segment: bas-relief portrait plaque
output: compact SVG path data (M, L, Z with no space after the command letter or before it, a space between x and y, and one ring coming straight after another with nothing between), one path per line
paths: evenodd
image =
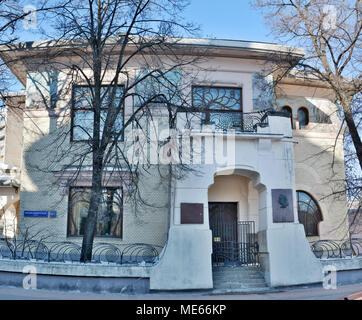
M273 218L273 222L276 223L294 222L293 201L293 193L292 189L272 189L272 198Z

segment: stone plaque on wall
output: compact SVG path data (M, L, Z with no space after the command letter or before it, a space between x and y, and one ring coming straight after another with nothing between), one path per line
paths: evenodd
M272 189L272 198L273 218L273 222L276 223L294 222L293 201L293 193L292 189Z
M204 211L203 204L191 203L181 203L181 224L203 224L204 222Z

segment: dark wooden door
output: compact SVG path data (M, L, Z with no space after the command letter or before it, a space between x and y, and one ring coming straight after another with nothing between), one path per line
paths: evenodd
M222 241L232 241L237 242L237 203L225 203L213 202L209 204L209 209L210 229L212 230L213 234L214 241Z
M237 253L235 249L237 242L237 203L209 203L209 215L210 229L212 230L213 242L213 264L228 264L238 260Z

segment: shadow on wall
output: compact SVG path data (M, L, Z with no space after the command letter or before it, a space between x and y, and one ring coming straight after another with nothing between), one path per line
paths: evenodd
M351 237L356 238L362 239L362 210L361 208L359 209L350 209L348 213L350 228Z

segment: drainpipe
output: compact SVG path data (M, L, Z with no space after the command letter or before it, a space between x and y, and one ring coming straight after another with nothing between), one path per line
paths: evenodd
M172 174L172 164L169 164L168 172L167 191L167 195L166 193L167 198L166 203L166 221L165 225L166 243L168 239L170 225L171 207L171 192Z

